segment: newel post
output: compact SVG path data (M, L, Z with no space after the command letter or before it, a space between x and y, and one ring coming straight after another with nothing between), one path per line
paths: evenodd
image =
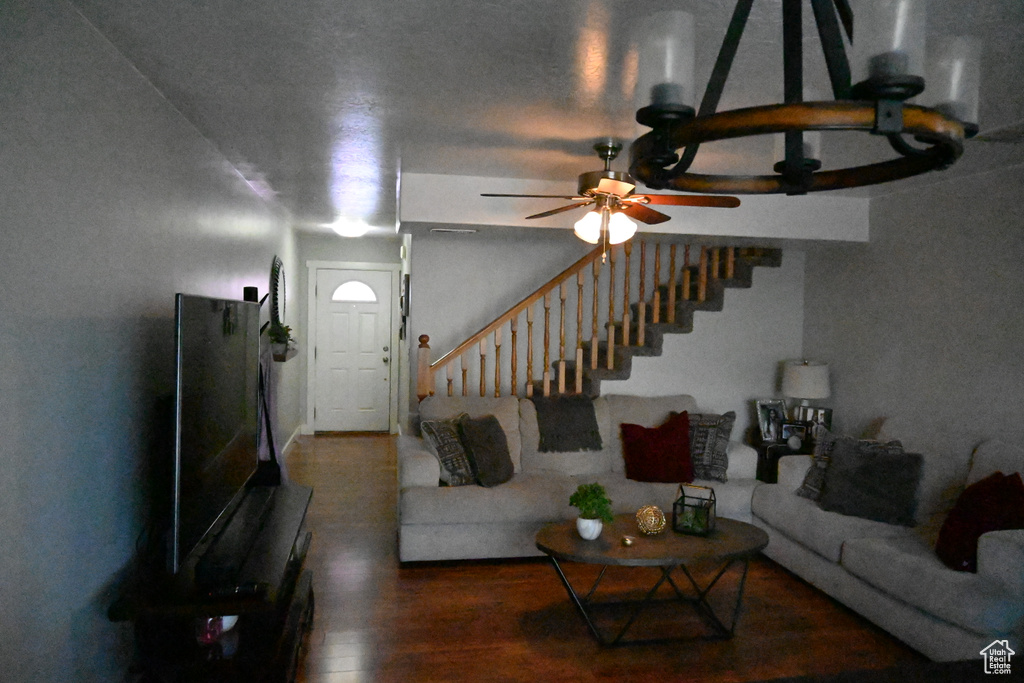
M419 344L417 352L417 393L418 399L422 401L427 396L433 394L431 383L430 365L431 361L431 351L429 345L429 336L424 334L419 336Z

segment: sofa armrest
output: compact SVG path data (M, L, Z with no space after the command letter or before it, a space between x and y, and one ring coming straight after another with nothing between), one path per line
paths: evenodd
M1013 595L1024 598L1024 529L991 531L981 535L978 541L977 569L978 575L991 579L1005 587Z
M438 487L440 478L440 463L435 455L427 450L420 439L408 436L403 436L398 439L397 457L399 484L399 489L416 486Z
M777 482L784 490L795 491L802 485L808 469L812 465L813 460L810 456L804 455L791 455L781 457L778 462L778 475Z
M755 479L757 471L757 451L750 446L737 441L729 441L726 449L728 460L727 476L731 479Z

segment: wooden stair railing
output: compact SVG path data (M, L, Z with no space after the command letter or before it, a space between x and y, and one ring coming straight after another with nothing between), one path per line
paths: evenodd
M662 333L688 331L694 309L719 310L724 286L749 286L749 269L756 265L778 265L782 253L769 249L700 246L696 265L691 261L691 244L683 245L682 266L678 265L676 243L668 244L668 283L662 283L662 243L656 241L651 251L646 241L639 240L639 269L634 283L631 264L634 251L631 242L606 249L600 245L433 363L428 335L420 335L417 357L417 394L420 400L436 392L441 372L445 378L444 393L470 395L470 369L477 364L479 396L524 395L579 394L594 389L602 376L609 378L636 353L658 355ZM519 383L519 345L526 345L526 381ZM592 266L590 296L591 321L584 318L588 266ZM536 309L542 307L541 349L536 350L535 327ZM737 258L744 263L745 280L737 278ZM538 378L535 373L535 360L539 351L543 369ZM507 365L503 359L503 339L509 340ZM557 333L557 359L552 359L553 335ZM525 340L520 336L520 319L526 317ZM653 287L648 291L647 272L653 270ZM617 263L621 261L621 285L616 275ZM605 290L601 288L602 269L608 282ZM607 333L602 341L598 334L603 324ZM606 268L602 268L603 254L607 253ZM653 250L653 264L648 264L648 256ZM630 301L631 291L636 291L636 301ZM600 311L607 310L607 318L601 319ZM617 317L617 300L623 305ZM508 370L507 383L503 379L503 370Z

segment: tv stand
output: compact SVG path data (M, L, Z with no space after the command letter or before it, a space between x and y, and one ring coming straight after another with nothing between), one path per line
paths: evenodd
M250 487L233 513L208 546L188 559L176 575L140 576L135 589L127 591L110 610L111 620L132 620L135 625L138 661L147 681L240 681L290 682L294 679L302 644L312 624L314 608L312 572L302 569L312 536L305 528L305 517L313 489L285 481L278 487ZM238 615L237 624L213 642L201 643L196 630L210 617Z

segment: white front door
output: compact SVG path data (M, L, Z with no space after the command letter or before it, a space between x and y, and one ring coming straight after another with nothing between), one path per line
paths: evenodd
M314 431L386 431L390 430L391 341L392 271L322 269L316 270L316 310Z

